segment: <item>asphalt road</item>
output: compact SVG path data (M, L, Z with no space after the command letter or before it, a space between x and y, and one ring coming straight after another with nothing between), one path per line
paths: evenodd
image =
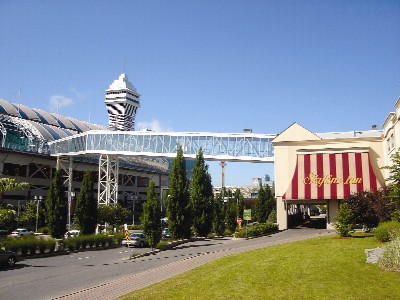
M137 275L136 282L143 278L142 283L137 282L136 289L166 278L175 274L185 271L197 265L183 267L180 261L194 260L200 256L204 259L196 264L201 264L219 257L232 254L308 238L332 232L327 230L309 229L292 229L268 236L249 240L228 238L210 239L183 244L171 250L162 251L157 254L129 260L130 253L143 253L151 250L147 248L130 248L122 247L111 249L80 252L65 255L43 258L24 259L14 269L0 269L0 300L51 299L57 298L63 299L65 295L69 295L69 299L80 299L80 296L73 296L80 291L85 290L87 294L94 296L90 299L98 299L101 297L96 295L96 288L99 292L99 295L103 295L103 299L113 299L113 295L117 296L135 289L133 286L122 292L118 286L118 281L122 283L124 279ZM157 277L160 268L170 268L171 272L166 271L167 275ZM109 288L109 296L99 290ZM151 280L145 280L144 276L151 276Z

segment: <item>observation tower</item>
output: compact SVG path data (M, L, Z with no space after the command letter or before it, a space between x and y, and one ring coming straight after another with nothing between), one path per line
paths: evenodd
M140 94L136 90L134 86L129 82L128 77L126 73L122 73L117 80L112 83L106 91L105 103L109 116L109 128L114 130L127 131L134 130L135 119L136 113L140 105Z

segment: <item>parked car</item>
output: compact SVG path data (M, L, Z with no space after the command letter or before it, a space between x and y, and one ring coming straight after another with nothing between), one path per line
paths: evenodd
M162 238L166 239L171 237L170 233L168 228L163 228L162 231Z
M70 237L79 236L80 234L80 230L69 230L71 231L67 231L64 236L66 238Z
M125 245L129 247L129 246L144 247L149 245L145 235L144 233L132 233L130 236L130 240L123 239L122 241L122 245Z
M7 251L2 248L0 248L0 265L9 267L13 267L15 264L15 263L19 261L19 257L17 253L11 251Z
M29 235L32 235L33 233L27 229L21 228L19 228L15 230L11 233L11 236L18 237Z

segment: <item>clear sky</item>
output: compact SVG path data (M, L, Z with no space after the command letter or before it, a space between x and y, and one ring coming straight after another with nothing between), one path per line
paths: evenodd
M124 70L141 95L141 106L136 119L136 129L149 128L156 130L214 132L241 132L245 128L251 128L256 133L279 133L296 121L313 132L368 130L375 123L379 129L400 95L400 1L351 1L281 1L233 0L173 1L52 1L16 1L0 0L0 97L8 101L53 112L58 109L60 114L107 126L108 117L104 102L104 91ZM225 185L251 185L253 177L273 176L273 165L263 164L228 163L226 167ZM214 186L221 185L221 173L217 163L209 163Z

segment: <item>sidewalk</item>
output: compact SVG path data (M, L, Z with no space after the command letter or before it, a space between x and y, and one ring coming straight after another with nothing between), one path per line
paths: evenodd
M85 300L94 299L105 300L114 299L126 294L172 277L222 257L230 255L267 247L306 239L333 233L334 231L325 230L323 231L308 232L307 235L291 235L285 234L286 231L273 234L274 239L260 238L263 241L259 243L250 243L244 246L236 248L232 248L193 256L156 268L140 273L120 279L101 285L92 287L66 295L52 299L80 299Z

